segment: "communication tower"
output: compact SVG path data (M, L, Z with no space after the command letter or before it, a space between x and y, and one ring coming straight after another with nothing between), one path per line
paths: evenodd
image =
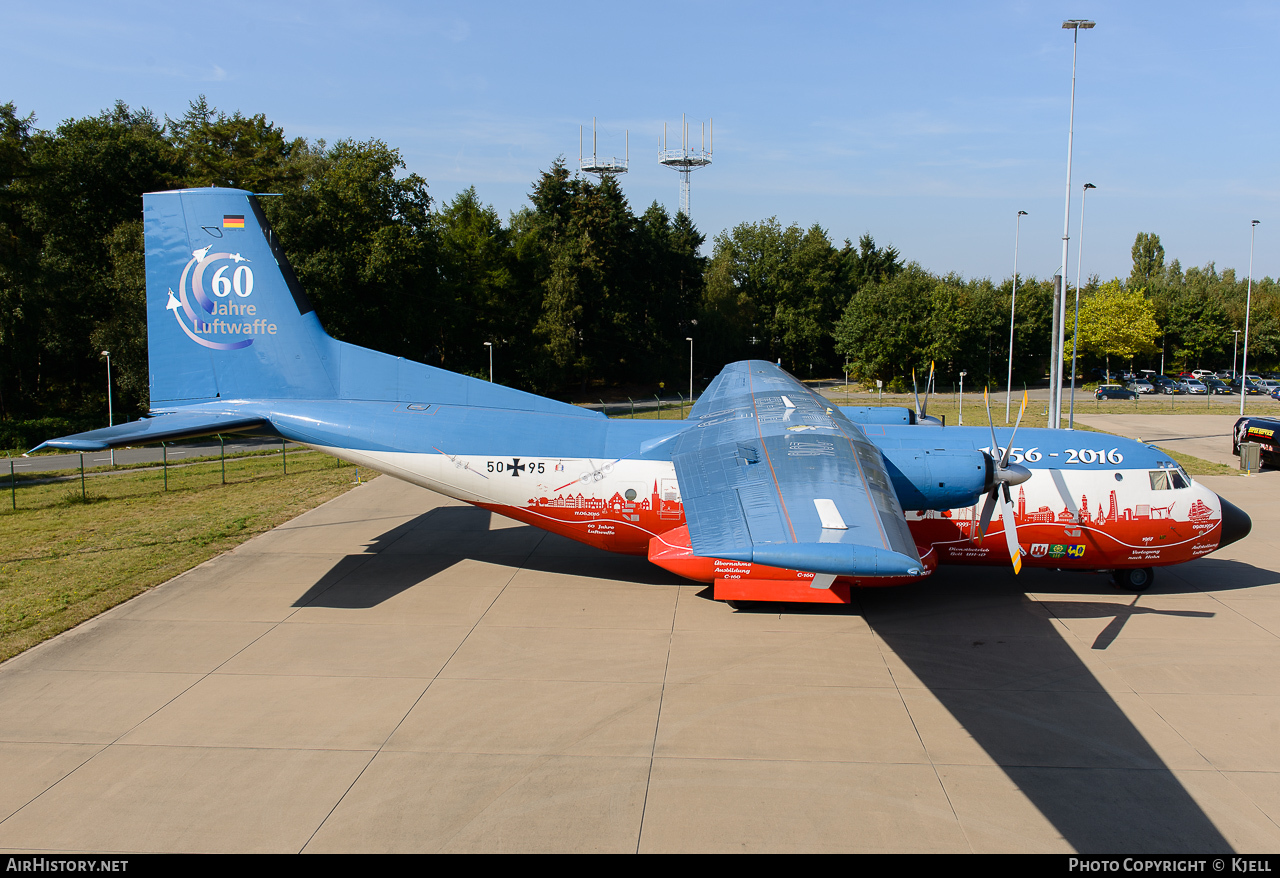
M597 156L596 120L593 116L593 149L590 158L584 158L583 153L583 129L580 125L580 153L579 164L582 172L599 176L603 183L604 177L627 173L629 163L629 129L626 135L626 153L623 159L612 157L605 158Z
M682 114L682 146L678 149L667 149L667 132L665 122L659 157L660 163L679 172L681 179L680 212L690 217L690 176L692 171L711 164L713 147L712 126L710 121L702 125L702 146L696 151L691 149L689 140L689 126L686 117Z

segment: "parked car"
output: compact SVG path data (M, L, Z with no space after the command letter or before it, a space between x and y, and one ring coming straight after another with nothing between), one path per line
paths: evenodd
M1182 392L1192 394L1203 394L1207 393L1206 387L1198 378L1183 378L1177 385Z
M1245 395L1260 394L1263 392L1259 385L1253 381L1247 381L1244 390ZM1233 393L1241 393L1241 379L1235 379L1229 384Z
M1144 378L1138 378L1128 383L1128 389L1140 394L1151 394L1156 392L1152 384Z
M1100 400L1107 399L1136 400L1140 394L1134 391L1117 384L1103 384L1098 387L1095 393L1095 399Z
M1162 375L1158 375L1151 379L1153 386L1157 387L1157 392L1170 395L1184 393L1173 379Z
M1215 377L1207 377L1202 379L1202 381L1206 387L1208 392L1212 394L1222 395L1231 394L1231 387L1225 382Z
M1214 374L1211 370L1197 369L1198 370L1193 370L1191 374L1195 377L1202 380L1207 376L1213 376Z

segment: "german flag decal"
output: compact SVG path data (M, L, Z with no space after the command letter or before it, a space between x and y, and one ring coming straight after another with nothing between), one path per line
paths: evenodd
M243 229L245 226L244 215L224 215L223 222L223 228L236 228Z

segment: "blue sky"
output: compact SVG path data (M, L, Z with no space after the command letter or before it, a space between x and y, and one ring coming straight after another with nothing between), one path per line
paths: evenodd
M579 127L598 117L601 153L621 153L629 129L631 168L622 185L637 212L656 199L673 212L678 205L678 175L655 161L664 121L675 138L682 112L695 123L715 117L715 163L693 175L692 214L709 239L739 223L775 216L784 224L821 225L837 242L869 232L931 270L1002 279L1012 272L1016 212L1023 209L1019 271L1049 277L1060 263L1071 68L1071 33L1060 28L1063 18L1091 18L1098 26L1080 35L1069 276L1075 278L1080 186L1092 181L1085 220L1084 275L1127 276L1133 239L1139 230L1160 234L1168 256L1189 265L1248 268L1250 219L1259 219L1254 276L1280 276L1280 172L1277 168L1280 4L1104 2L872 3L358 3L5 3L6 52L0 54L0 97L37 116L41 128L108 108L116 99L178 117L201 92L219 109L263 113L293 137L382 139L401 151L409 170L424 176L441 202L471 185L504 216L523 205L534 178L562 153L576 167Z

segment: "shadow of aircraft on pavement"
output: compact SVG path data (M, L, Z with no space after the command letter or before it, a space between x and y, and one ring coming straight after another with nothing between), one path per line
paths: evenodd
M1108 691L1065 640L1059 620L1113 617L1091 645L1100 651L1115 642L1130 619L1143 613L1206 619L1212 612L1151 609L1135 600L1118 604L1104 577L1073 577L1066 589L1061 574L1031 569L1018 576L982 568L947 568L918 587L859 591L851 608L822 605L757 605L739 611L803 614L860 613L903 668L893 669L900 689L926 688L1074 850L1083 853L1230 853L1230 845ZM478 561L552 573L658 585L689 584L637 557L613 555L519 524L497 528L490 512L470 506L443 506L377 536L363 554L345 556L294 604L354 609L372 607L462 562ZM1196 575L1200 591L1237 588L1274 580L1274 574L1229 561L1199 561L1209 576ZM983 764L982 757L963 741L924 740L935 766ZM1036 601L1026 595L1077 590L1081 599Z

